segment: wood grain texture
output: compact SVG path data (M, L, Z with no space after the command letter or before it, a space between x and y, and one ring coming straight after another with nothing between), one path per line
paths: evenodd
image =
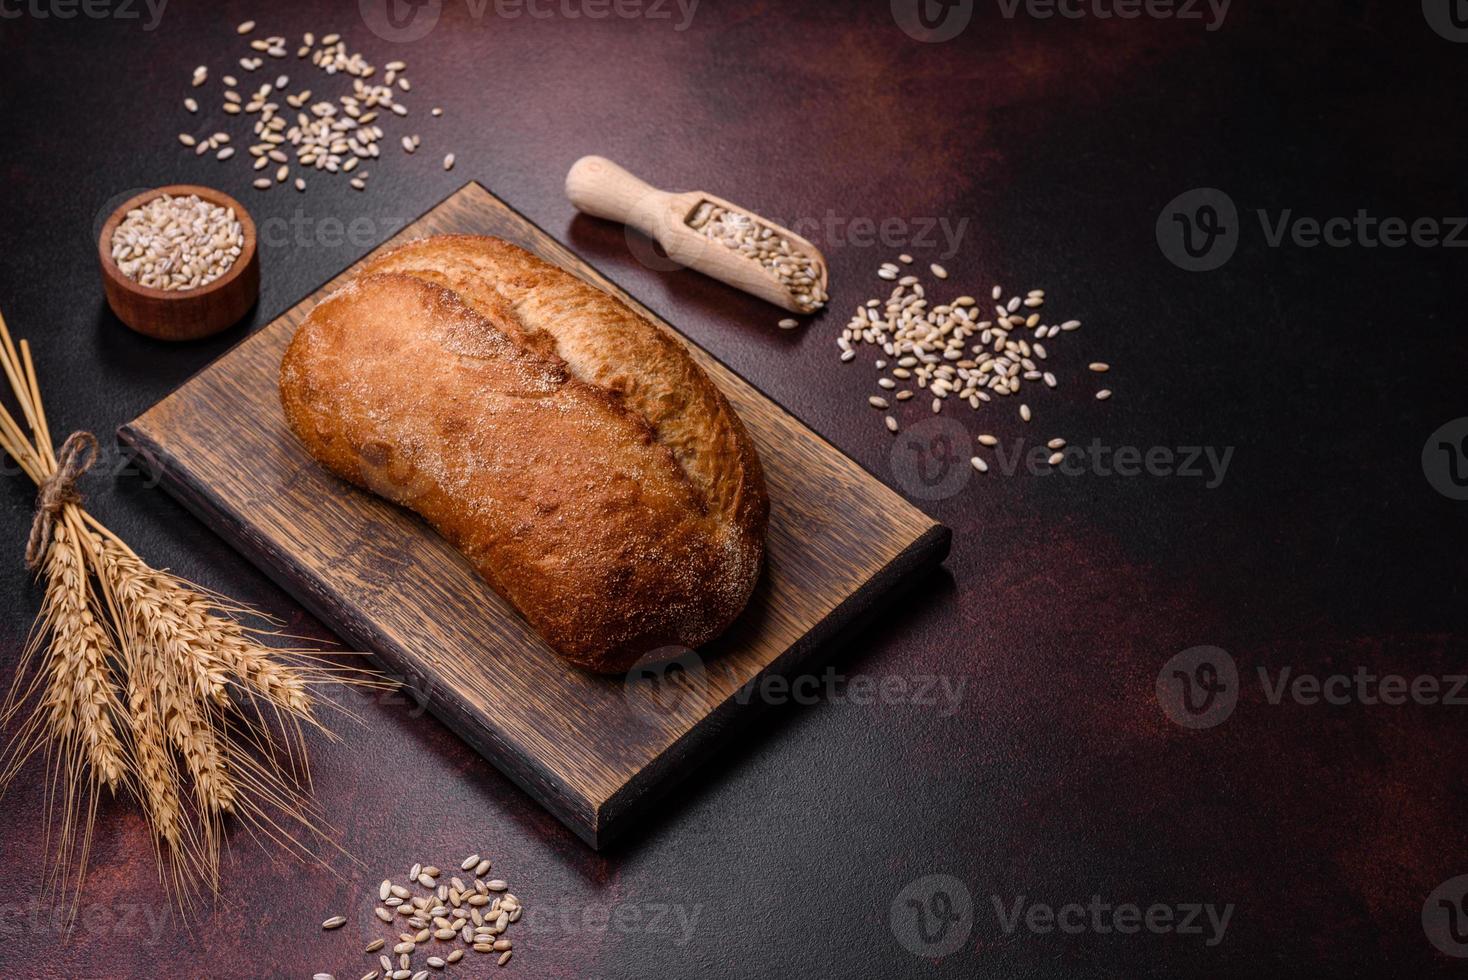
M671 193L653 187L610 160L594 155L581 158L571 167L566 179L566 195L578 209L593 216L628 224L658 242L675 261L795 313L808 314L789 289L763 267L723 244L694 229L689 222L700 205L706 203L748 215L790 241L793 247L814 261L818 273L818 284L823 295L829 288L828 264L819 249L807 239L740 206L703 191Z
M642 807L727 731L731 721L758 700L748 694L765 675L787 673L904 577L946 556L951 535L705 352L690 345L693 356L727 395L752 434L765 467L772 502L766 571L747 610L724 637L696 652L681 652L671 668L650 664L622 679L590 675L564 664L452 548L414 515L351 487L320 468L288 431L277 397L276 378L281 357L298 324L321 297L354 273L356 265L246 340L118 433L166 488L352 644L373 653L385 669L413 687L441 718L591 845L599 848L631 824ZM658 324L665 323L477 184L471 182L389 242L442 233L490 234L512 241L617 296Z

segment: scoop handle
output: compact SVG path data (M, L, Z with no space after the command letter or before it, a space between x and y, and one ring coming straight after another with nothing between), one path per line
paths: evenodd
M571 202L580 210L591 215L628 224L661 242L668 224L664 218L672 195L651 186L615 163L601 156L589 155L581 158L572 166L566 177L566 193Z

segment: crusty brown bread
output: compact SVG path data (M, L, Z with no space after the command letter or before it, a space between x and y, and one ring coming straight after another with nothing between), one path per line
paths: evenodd
M599 672L622 672L647 652L670 646L699 647L722 632L747 603L761 569L768 505L759 459L739 418L680 342L604 292L504 241L476 236L444 236L413 241L374 260L362 274L311 310L281 364L280 391L287 420L311 454L339 476L418 512L463 553L492 587L512 603L559 654L577 665Z

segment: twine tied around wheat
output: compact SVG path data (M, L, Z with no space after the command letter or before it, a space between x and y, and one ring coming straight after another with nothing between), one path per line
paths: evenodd
M27 570L36 571L44 558L52 538L56 520L68 504L80 505L82 499L76 488L77 481L96 463L99 448L96 437L88 431L76 431L71 434L56 453L57 468L38 488L36 510L25 554Z
M44 805L64 811L50 880L60 899L78 908L101 791L129 794L137 800L151 830L161 875L184 905L199 888L217 892L226 816L305 858L320 860L312 844L328 840L328 827L310 797L303 726L332 737L317 719L329 685L391 686L352 667L337 667L309 650L269 646L262 640L280 633L247 625L241 617L267 617L148 563L83 508L77 482L96 462L99 452L95 435L77 430L54 450L29 344L15 344L0 315L0 364L20 410L19 418L0 402L0 447L37 487L36 510L25 549L26 564L44 583L40 612L16 668L15 682L0 708L0 727L18 726L12 737L0 740L0 795L34 754L42 754L48 767Z

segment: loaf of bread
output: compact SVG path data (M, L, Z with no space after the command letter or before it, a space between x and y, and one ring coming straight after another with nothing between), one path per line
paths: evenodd
M748 434L726 400L677 339L595 287L507 242L476 236L442 236L410 242L372 261L359 276L314 307L297 331L281 366L280 392L287 421L310 453L333 473L419 513L467 558L494 590L512 603L556 652L580 667L599 672L624 672L643 655L666 648L696 648L720 634L745 607L761 570L768 506L761 466Z

